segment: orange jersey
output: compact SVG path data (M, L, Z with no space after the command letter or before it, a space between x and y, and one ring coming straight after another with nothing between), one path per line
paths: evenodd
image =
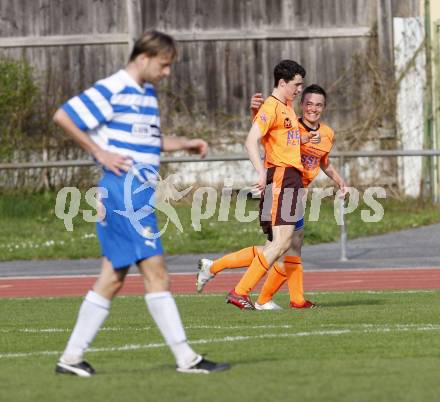
M301 171L303 170L300 151L300 135L297 117L293 109L273 96L269 96L262 105L254 119L254 123L258 124L261 131L262 137L261 142L265 150L265 168L277 166L284 167L293 167Z
M304 170L303 171L303 184L305 188L310 184L319 173L321 164L327 165L329 163L328 158L333 145L334 137L334 131L328 126L324 124L320 124L319 128L312 131L317 131L320 133L321 139L320 143L314 144L309 142L301 145L301 159ZM301 135L302 135L312 130L303 123L301 119L299 119L299 127Z

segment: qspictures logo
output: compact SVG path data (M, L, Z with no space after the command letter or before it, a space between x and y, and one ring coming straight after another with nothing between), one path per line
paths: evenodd
M178 183L182 181L178 174L172 174L163 179L156 170L147 166L135 165L133 169L125 175L123 185L123 204L118 209L107 211L103 200L109 196L107 188L101 187L93 187L86 191L83 196L79 189L74 187L64 187L57 194L55 209L56 216L63 221L67 231L74 231L74 219L81 214L84 220L105 225L108 213L121 215L141 235L147 239L157 239L173 224L180 233L189 230L198 232L202 230L202 222L214 219L220 222L235 220L241 223L249 223L259 219L259 212L255 203L249 205L249 198L262 197L251 188L235 189L233 180L229 178L225 179L221 188L208 186L198 187L194 184L179 190ZM280 200L281 210L287 214L291 211L290 204L294 198L302 203L299 208L307 222L319 221L323 199L330 199L333 203L333 213L336 225L343 225L345 216L360 209L361 220L366 223L372 223L382 221L385 212L383 206L378 200L387 198L386 190L381 187L369 187L362 191L349 186L345 197L331 186L323 188L300 189L301 193L294 197L290 191L285 192L284 198ZM191 224L183 226L178 210L172 204L183 200L190 205ZM165 221L160 229L155 230L149 225L142 225L143 219L154 213L165 215ZM133 205L134 197L140 197L143 203L140 207ZM82 197L89 208L80 209ZM286 215L285 219L295 221L299 216L290 217Z

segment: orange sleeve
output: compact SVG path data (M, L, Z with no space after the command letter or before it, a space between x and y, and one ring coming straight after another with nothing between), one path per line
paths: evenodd
M328 166L330 162L329 159L329 153L326 153L321 159L321 165Z
M261 133L263 137L267 134L276 119L276 115L275 108L268 104L264 103L259 110L257 114L254 119L254 124L257 123L260 129Z

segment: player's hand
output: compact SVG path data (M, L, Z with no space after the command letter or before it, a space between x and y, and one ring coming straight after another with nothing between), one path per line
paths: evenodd
M344 181L342 181L339 185L339 189L340 195L338 196L342 199L344 199L348 192L346 185Z
M97 216L97 220L98 222L102 222L105 220L106 216L106 209L103 203L101 198L99 197L96 202Z
M250 103L250 109L256 113L257 113L259 109L264 102L264 99L262 93L255 93L252 97Z
M266 169L264 169L259 173L259 177L257 182L255 186L259 191L264 191L264 190L266 186L267 177L267 173Z
M253 184L250 190L252 197L253 198L257 198L262 196L263 192L263 191L258 188L257 184Z
M319 132L317 131L311 131L310 133L309 140L311 143L316 144L320 143L321 141L321 136Z
M119 176L124 172L128 172L131 168L133 164L133 160L129 157L110 152L102 149L96 151L93 155L98 162L106 168L114 173Z
M185 148L191 153L195 153L199 154L202 159L206 157L208 150L208 143L205 141L201 139L192 139L188 140Z
M301 145L305 144L309 142L310 142L310 137L308 133L306 134L302 134L301 137L300 142L301 140Z

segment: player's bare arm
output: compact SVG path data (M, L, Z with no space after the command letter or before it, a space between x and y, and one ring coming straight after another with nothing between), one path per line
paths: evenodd
M121 175L121 171L128 172L132 165L132 160L128 157L124 156L104 150L97 145L90 137L88 134L78 128L64 110L58 109L53 118L54 122L58 125L77 143L87 152L93 156L99 163L117 175Z
M184 137L164 136L162 138L162 151L172 151L185 150L199 154L201 158L205 157L208 151L208 146L207 142L202 139L197 138L195 139L188 139Z
M250 130L246 139L245 146L249 156L249 158L259 176L256 186L260 191L264 190L266 183L266 170L261 159L259 148L259 142L262 136L261 131L258 124L253 124Z
M341 192L341 196L345 196L346 192L347 194L346 184L340 175L337 171L333 166L332 164L324 165L326 164L321 163L321 168L326 175L335 182L338 187L342 193Z

